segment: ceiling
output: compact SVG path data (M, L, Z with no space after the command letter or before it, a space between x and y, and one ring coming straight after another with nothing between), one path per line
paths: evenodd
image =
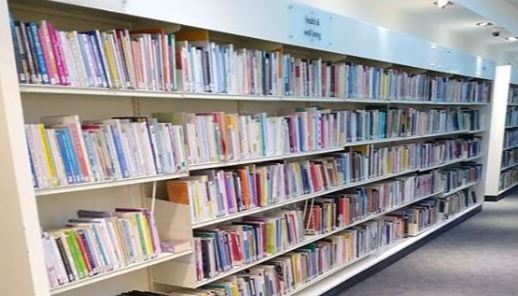
M434 0L319 0L318 5L338 13L391 29L416 36L442 45L467 51L475 54L494 59L501 64L511 62L518 63L518 41L511 42L504 39L509 36L518 36L518 0L450 0L455 3L442 10L433 4ZM495 25L488 27L480 27L475 24L482 21L490 21ZM492 36L492 31L500 31L501 35L497 37ZM305 0L309 3L315 0Z

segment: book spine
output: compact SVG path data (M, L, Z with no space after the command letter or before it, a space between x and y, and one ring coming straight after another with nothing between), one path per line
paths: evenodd
M58 71L55 58L52 49L52 44L47 25L47 21L43 20L40 24L38 30L40 44L44 60L47 67L48 74L50 82L50 84L55 85L59 84L59 78Z
M31 40L33 45L34 45L34 52L36 53L36 57L38 64L38 68L41 75L43 85L44 84L50 84L49 75L47 70L47 66L43 55L42 47L40 42L40 38L38 32L37 24L34 22L30 22L29 24L29 28L30 30L28 31L30 40Z

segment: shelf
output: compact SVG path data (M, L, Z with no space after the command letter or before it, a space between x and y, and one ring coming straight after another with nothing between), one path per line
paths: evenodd
M518 163L517 163L507 166L501 168L501 172L512 168L518 166Z
M224 94L200 93L182 93L182 97L185 99L189 99L212 100L226 100L249 101L280 101L283 99L279 96L275 96L255 95L246 95Z
M446 197L454 194L468 188L473 186L479 183L477 182L479 181L475 182L474 182L461 186L450 191L442 194L439 196L437 197Z
M435 137L446 136L457 135L471 133L471 131L463 130L461 131L455 131L451 132L437 133L425 135L418 135L402 137L393 137L377 139L372 140L368 140L349 142L344 145L346 147L365 145L377 144L411 140L431 138Z
M390 100L390 104L402 104L423 105L428 105L449 106L486 106L490 104L488 103L476 102L451 102L433 101L429 101L407 100Z
M275 254L266 257L256 261L234 268L226 272L221 273L214 277L197 282L196 288L198 288L218 280L239 272L250 268L254 266L272 259L309 244L317 241L334 234L376 218L380 217L386 214L397 210L405 207L414 203L424 200L442 193L443 192L437 192L402 204L385 210L379 213L373 214L342 227L337 228L329 232L323 234L308 236L305 240Z
M513 149L518 148L518 145L513 145L515 146L511 146L506 148L505 147L501 150L509 150Z
M505 129L509 129L518 128L518 125L512 125L508 126L505 126Z
M55 295L85 286L109 279L118 276L138 270L152 266L157 264L182 257L193 253L193 249L181 252L175 253L164 253L160 254L157 258L152 259L142 262L131 264L123 268L107 273L97 275L73 282L50 290L50 295Z
M486 132L486 130L484 129L481 129L477 130L470 130L465 133L469 134L473 134Z
M305 283L286 293L285 296L288 296L295 295L301 291L322 280L347 267L352 265L369 257L377 253L377 250L375 250L367 253L358 258L352 260L342 265L337 266L333 268L322 274L321 274L314 278L310 281Z
M441 164L435 165L430 167L419 169L420 172L422 172L436 169L440 168L454 164L462 162L470 161L476 159L480 157L481 156L478 156L469 158L466 157L448 161Z
M123 89L101 88L84 88L64 86L36 85L21 84L19 85L21 93L50 94L80 95L99 96L131 97L166 98L177 99L184 98L181 92L177 92L152 91Z
M189 165L189 171L203 170L224 167L271 161L315 155L336 152L344 150L341 146L340 148L332 148L320 150L305 152L291 153L282 155L268 156L250 159L215 162ZM345 143L343 147L350 147L364 145L378 144L420 139L463 134L470 133L478 133L484 130L478 130L476 131L458 131L415 136L401 137L394 137L377 139L371 140L357 141Z
M321 295L366 270L394 255L428 236L460 218L482 207L482 204L477 204L437 224L426 229L417 236L405 238L398 242L392 247L384 248L384 252L377 254L375 253L358 260L354 263L349 263L336 267L329 271L319 276L313 280L304 284L287 295L308 296Z
M413 100L396 100L378 99L356 98L320 97L303 97L276 95L269 96L263 95L246 95L224 94L200 93L186 93L179 91L173 91L169 92L163 91L155 91L103 88L83 88L63 86L39 85L35 84L20 84L20 93L81 95L98 96L138 97L143 98L187 99L210 100L225 100L248 101L275 101L298 102L348 103L371 104L400 104L423 105L454 106L485 106L489 103L467 102L436 102Z
M192 171L208 169L223 167L240 165L278 160L293 158L308 156L316 155L335 152L341 151L345 150L341 147L339 148L333 148L314 151L306 152L291 153L283 155L271 156L267 156L258 158L242 160L226 161L189 165L189 171Z
M518 183L516 183L512 185L507 187L508 188L503 189L498 192L497 196L502 194L512 189L518 185Z
M183 173L168 174L164 174L152 176L120 179L106 181L75 184L68 185L42 189L35 189L35 196L41 196L57 194L73 192L106 188L139 184L143 183L160 181L174 179L188 176L188 172L181 172Z
M508 103L507 106L518 106L518 103Z
M346 189L364 185L371 183L388 179L395 177L404 175L416 172L416 170L410 170L403 172L380 177L372 178L367 180L359 181L325 190L318 192L304 195L294 198L275 204L251 209L240 212L229 214L222 217L217 218L204 221L196 222L192 224L192 228L195 229L204 227L232 220L251 215L256 214L274 209L295 203L322 196Z

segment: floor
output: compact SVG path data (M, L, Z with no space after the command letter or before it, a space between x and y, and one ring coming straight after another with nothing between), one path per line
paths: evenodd
M513 296L518 295L518 189L498 202L485 202L482 211L459 225L443 233L420 248L379 272L373 275L338 295L341 296L445 296Z

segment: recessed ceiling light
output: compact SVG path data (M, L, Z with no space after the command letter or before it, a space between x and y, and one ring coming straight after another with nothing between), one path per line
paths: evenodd
M517 41L518 39L518 37L514 36L509 36L511 37L507 37L506 40L511 41Z
M478 26L484 27L486 26L490 26L494 25L490 22L479 22L475 24Z
M454 2L447 0L438 0L433 3L440 8L444 9L446 6L454 4L452 3Z

